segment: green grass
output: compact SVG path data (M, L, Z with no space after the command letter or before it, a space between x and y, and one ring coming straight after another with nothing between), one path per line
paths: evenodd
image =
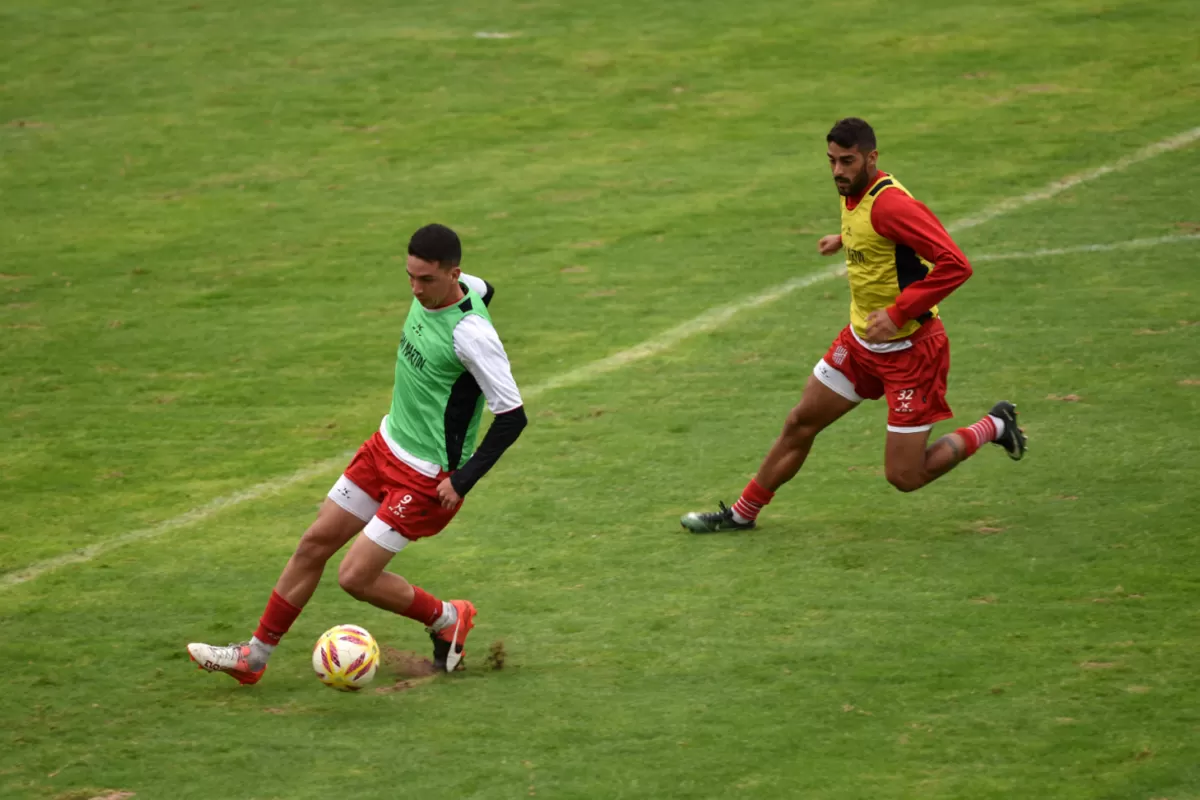
M309 673L308 646L326 626L352 620L400 650L427 647L418 625L357 604L327 581L253 690L190 669L182 644L245 637L282 565L339 469L0 592L6 676L0 702L0 797L83 799L122 789L141 798L443 795L447 797L1200 798L1199 623L1200 347L1200 244L1193 240L1134 250L978 263L975 277L942 306L954 350L950 400L963 423L1006 395L1020 404L1035 449L1019 466L990 451L918 494L898 495L882 478L884 408L864 406L821 437L802 476L782 490L754 535L699 538L678 533L678 514L736 496L847 313L843 282L821 282L605 376L530 396L531 426L443 535L405 551L395 569L441 597L471 596L481 610L470 671L401 692L348 696L322 689ZM354 449L386 411L394 350L407 300L400 259L412 229L438 219L464 233L467 267L499 286L493 314L526 389L643 341L702 312L818 269L814 240L837 226L822 137L838 116L865 115L880 133L882 162L948 223L1200 125L1200 14L1190 2L849 3L823 7L781 2L369 3L15 3L0 12L0 573L105 542ZM1007 214L957 236L969 256L1196 232L1200 149L1194 144ZM478 652L500 639L510 654L504 671L481 671ZM512 39L475 39L476 30L517 33Z

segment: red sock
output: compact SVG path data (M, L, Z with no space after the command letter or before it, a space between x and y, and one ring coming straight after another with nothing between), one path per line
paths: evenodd
M266 644L273 646L277 645L282 637L290 628L300 614L302 609L293 605L273 590L253 637Z
M997 432L996 426L990 415L984 417L979 421L968 427L958 429L954 432L962 437L966 445L966 453L964 458L969 457L975 453L983 443L991 442L995 440Z
M443 613L442 602L419 587L413 586L414 596L412 603L401 615L422 623L428 627L433 625Z
M761 486L755 479L751 479L738 500L732 508L735 513L748 520L755 520L763 507L769 503L775 494Z

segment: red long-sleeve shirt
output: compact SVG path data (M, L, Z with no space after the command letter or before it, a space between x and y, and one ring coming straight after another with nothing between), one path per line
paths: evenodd
M973 271L966 257L931 210L921 202L902 191L891 189L878 194L871 209L871 223L877 233L896 243L910 248L935 267L923 279L915 281L903 289L893 305L887 308L888 315L898 327L922 315L943 300L970 277ZM847 199L847 207L853 209L871 187L888 174L881 171L863 193Z

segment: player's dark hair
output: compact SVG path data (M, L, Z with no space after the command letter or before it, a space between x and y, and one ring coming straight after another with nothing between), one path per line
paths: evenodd
M874 131L866 121L860 118L851 117L839 120L830 131L826 138L827 142L833 142L844 148L857 148L860 153L867 154L876 149L876 139Z
M461 243L456 233L448 227L436 223L424 226L415 232L410 239L408 246L408 253L425 261L438 264L442 267L457 267L461 260Z

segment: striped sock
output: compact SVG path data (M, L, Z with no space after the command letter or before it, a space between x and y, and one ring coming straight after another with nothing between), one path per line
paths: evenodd
M1005 423L1003 419L991 415L987 415L972 425L954 431L963 438L966 445L966 453L964 458L969 457L975 453L982 444L994 441L1005 433Z
M762 486L753 478L746 487L742 494L732 508L733 519L740 524L746 524L755 520L763 507L769 503L775 494Z

